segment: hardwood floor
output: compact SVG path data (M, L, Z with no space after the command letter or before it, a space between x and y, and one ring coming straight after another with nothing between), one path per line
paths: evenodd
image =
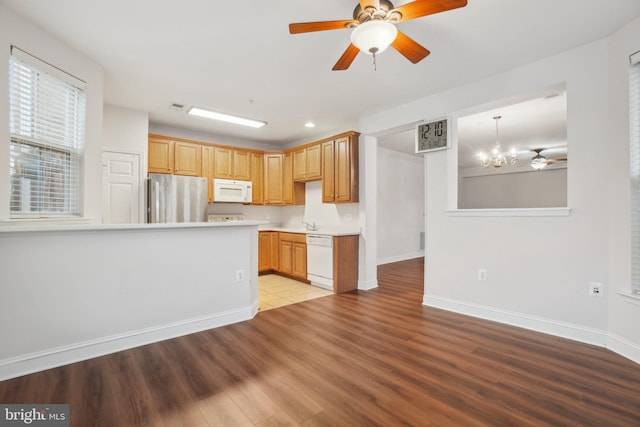
M640 366L601 348L422 306L423 261L412 260L379 267L379 289L330 296L259 313L253 320L150 345L38 373L0 383L0 403L70 403L71 426L429 426L640 426Z

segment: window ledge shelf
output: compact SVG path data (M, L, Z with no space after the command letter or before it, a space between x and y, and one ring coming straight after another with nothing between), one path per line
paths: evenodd
M89 217L43 217L41 218L14 218L6 220L0 220L0 227L25 226L37 226L60 225L83 225L95 223L95 218Z
M639 305L640 307L640 295L631 293L632 292L626 291L617 291L617 294L623 296L627 302L635 305Z
M448 216L459 217L564 217L569 216L572 208L524 208L522 209L449 209L445 211Z

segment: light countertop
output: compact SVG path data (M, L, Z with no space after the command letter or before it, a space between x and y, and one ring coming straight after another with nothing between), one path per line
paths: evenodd
M256 227L262 225L267 224L267 221L255 220L246 220L245 221L211 222L164 223L145 224L89 224L67 225L16 225L0 224L0 234L5 233L53 232L78 232L82 231L105 232L117 230L122 231L166 230L175 229L221 228L238 227L245 227L249 226Z
M259 226L259 231L273 231L295 233L318 235L339 236L360 235L360 229L335 227L319 227L319 229L314 231L309 231L304 227L281 226L270 224L267 224Z

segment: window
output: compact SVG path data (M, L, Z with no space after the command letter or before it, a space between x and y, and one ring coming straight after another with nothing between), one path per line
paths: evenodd
M467 114L459 116L457 120L458 173L457 207L461 210L532 209L566 209L568 205L568 184L567 91L564 82L530 93L524 93L512 98L499 100L470 109Z
M631 56L630 81L630 144L631 178L631 227L632 249L632 293L636 294L640 294L640 52Z
M10 217L72 216L81 215L81 158L84 141L85 103L84 82L12 46L11 50L9 80L10 104Z

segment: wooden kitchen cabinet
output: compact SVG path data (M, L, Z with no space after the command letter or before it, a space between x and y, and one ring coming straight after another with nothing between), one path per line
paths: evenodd
M307 280L307 260L306 243L295 243L295 241L292 245L292 258L293 262L291 274L295 277Z
M148 140L148 173L155 173L172 174L174 169L174 141L172 140L159 137L154 137L150 136Z
M264 205L283 205L283 177L284 155L281 153L266 153L264 156Z
M304 182L294 182L293 175L293 152L284 153L283 166L283 203L286 205L301 205L305 204L305 187Z
M321 144L315 144L310 146L306 146L293 152L293 181L312 181L321 179L322 174L321 167Z
M280 247L279 254L279 272L303 280L307 281L306 239L306 235L297 233L287 233L279 232Z
M202 145L179 141L174 141L174 174L181 175L192 176L201 177L202 163Z
M258 252L258 273L264 272L270 270L271 264L270 255L269 236L269 232L265 232L259 231Z
M224 179L251 180L251 175L250 152L241 150L237 150L226 147L215 147L215 164L214 177Z
M240 180L246 180L248 181L252 179L251 172L251 159L250 152L246 151L238 150L233 150L232 154L233 162L233 170L232 168L233 179Z
M213 202L213 173L215 165L214 162L214 147L210 146L202 146L202 177L206 177L208 182L208 202L211 203Z
M258 266L258 272L262 273L271 271L275 272L279 271L279 255L280 249L279 232L275 231L259 231Z
M214 178L228 179L232 179L233 177L232 171L233 167L233 150L229 148L223 147L214 147L214 156L215 160L214 167Z
M349 236L335 236L333 239L333 259L334 293L339 293L352 291L357 289L358 283L358 266L359 244L359 235L351 235Z
M270 269L274 271L279 271L279 249L280 251L279 242L279 232L269 232L269 245Z
M250 153L251 169L252 193L252 205L264 205L264 155L260 153Z
M358 133L350 133L334 140L322 143L322 194L323 202L328 203L350 203L359 201L358 153Z

